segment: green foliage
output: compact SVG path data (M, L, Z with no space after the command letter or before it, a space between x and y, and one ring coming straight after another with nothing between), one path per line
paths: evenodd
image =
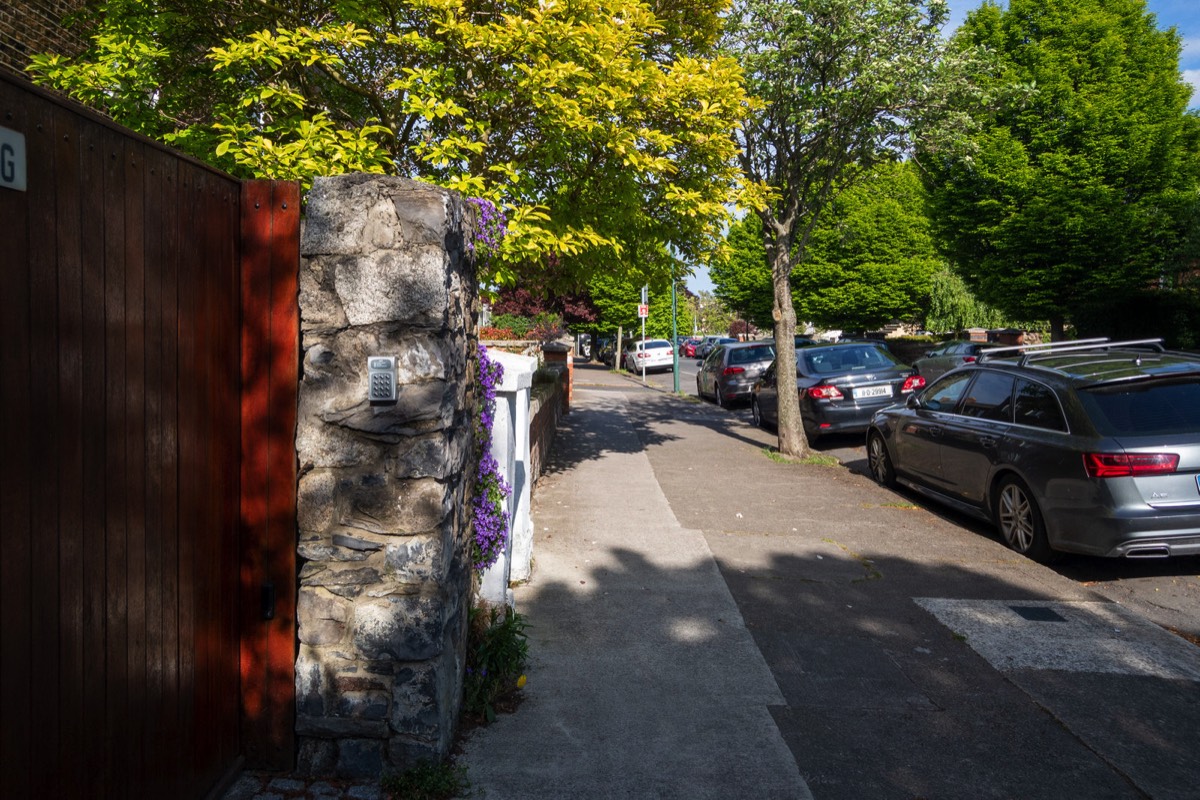
M958 34L963 41L992 49L1001 68L982 86L997 102L974 108L975 126L968 146L923 156L930 178L939 234L956 269L979 298L1012 316L1048 318L1060 337L1066 320L1085 304L1148 286L1170 265L1189 261L1178 252L1190 243L1185 234L1188 219L1194 220L1200 157L1197 136L1200 120L1185 114L1191 90L1179 75L1179 37L1174 31L1158 31L1142 0L1010 0L1007 10L987 4L970 16ZM1025 95L1004 92L1014 84L1032 88Z
M470 789L466 767L455 766L452 762L439 762L421 761L411 768L397 775L389 775L382 778L381 785L387 795L395 800L449 800L467 795Z
M297 178L307 184L313 176L350 171L380 171L416 177L492 201L507 212L508 231L497 257L480 266L485 284L508 285L555 262L560 288L577 288L598 272L646 271L666 264L653 255L669 246L687 261L703 261L717 246L740 180L729 131L737 126L745 99L738 65L712 52L723 4L718 0L680 0L648 6L636 0L590 0L574 3L515 0L410 0L404 4L343 2L284 4L166 0L110 0L96 5L93 46L79 58L41 57L31 67L34 77L97 107L142 132L174 143L217 166L244 175Z
M670 338L672 329L671 280L662 281L649 273L634 273L627 276L612 274L596 274L587 285L592 301L600 312L600 321L593 326L597 333L615 333L618 326L622 327L624 336L640 335L642 321L637 315L642 285L648 285L649 315L646 321L646 336L652 338ZM692 330L692 317L680 284L676 296L677 327L681 336Z
M714 295L728 309L760 327L769 329L773 324L774 300L770 267L763 244L761 219L756 214L748 214L732 225L726 238L726 247L722 255L709 266L709 274L714 286Z
M1077 338L1105 336L1115 339L1163 338L1167 347L1192 350L1200 349L1200 293L1189 291L1144 289L1078 308L1072 318Z
M463 712L487 724L495 720L498 704L524 685L524 671L528 657L528 648L525 618L507 606L480 606L471 606L469 613L466 672L464 680Z
M925 194L915 167L910 163L882 164L831 201L813 230L805 263L792 276L792 291L799 315L821 327L873 330L894 320L913 322L922 319L928 301L932 276L942 267L925 213Z
M1024 330L1040 330L1045 328L1044 323L1025 322L1013 320L998 310L978 301L970 292L962 278L947 268L943 268L934 274L931 281L928 310L924 320L926 329L938 332L958 332L972 327L993 328L1015 327Z

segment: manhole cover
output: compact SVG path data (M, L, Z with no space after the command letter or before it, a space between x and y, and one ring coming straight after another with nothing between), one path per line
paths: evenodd
M1049 607L1041 606L1009 606L1009 608L1025 619L1030 621L1041 622L1066 622L1065 618L1057 613Z

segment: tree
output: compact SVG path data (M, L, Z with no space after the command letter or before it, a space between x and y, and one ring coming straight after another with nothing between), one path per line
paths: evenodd
M973 327L993 328L1014 327L1026 330L1043 328L1044 323L1035 323L1027 321L1014 321L997 310L978 301L967 288L961 277L946 265L931 277L928 308L924 322L929 330L939 332L956 332Z
M762 238L762 222L756 214L748 214L732 225L726 238L726 249L709 267L709 276L714 285L714 296L736 314L762 328L773 326L772 312L774 305L770 267L767 261Z
M976 296L1013 317L1050 319L1053 339L1063 339L1066 322L1077 308L1101 299L1118 297L1162 279L1165 264L1187 262L1178 252L1185 241L1188 214L1194 215L1198 170L1198 119L1185 113L1191 91L1178 72L1179 38L1175 31L1158 31L1142 0L1010 0L1007 12L989 3L970 15L958 34L964 43L991 48L1002 66L984 89L1017 83L1032 86L1032 94L1007 98L995 108L976 108L976 130L968 147L925 154L938 232L954 265Z
M494 202L507 211L510 232L484 280L508 286L558 260L562 291L578 289L598 271L637 269L667 245L690 263L703 260L718 246L739 177L728 131L737 124L745 98L737 64L713 53L721 3L716 0L662 0L654 8L635 0L413 0L364 3L322 0L278 4L189 0L110 0L99 4L92 49L79 58L39 57L32 66L34 75L152 136L165 139L218 166L244 174L309 180L315 175L364 170L415 176Z
M915 322L921 319L928 304L933 276L944 264L937 251L925 210L926 196L915 165L910 162L881 164L830 202L811 234L805 268L794 275L792 288L796 306L802 317L821 327L875 330L893 320Z
M794 269L805 262L810 236L830 200L878 163L893 160L908 146L912 122L939 102L944 44L939 31L948 17L945 0L743 0L732 10L724 45L742 64L750 94L762 102L752 105L738 135L742 168L753 185L746 198L762 221L764 251L771 267L779 386L779 451L787 455L807 456L808 446L801 420L795 383L794 338L796 323L790 281Z
M622 328L625 336L641 336L641 320L638 315L642 285L648 285L649 315L646 320L646 336L656 338L670 338L672 334L672 310L670 280L650 282L649 278L640 281L635 274L623 276L611 274L596 274L587 287L593 303L599 310L600 320L595 326L595 333L615 332L618 327ZM692 316L681 284L677 291L676 325L680 335L688 333L692 327Z

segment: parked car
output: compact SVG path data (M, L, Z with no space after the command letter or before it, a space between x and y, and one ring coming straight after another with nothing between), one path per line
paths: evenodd
M711 396L719 406L725 407L739 401L749 399L755 382L775 358L774 342L770 341L750 342L736 342L717 345L703 361L698 362L700 368L697 374L697 395L701 398Z
M988 344L963 340L957 340L944 343L913 362L913 366L929 383L951 369L976 361L980 353L992 346Z
M632 372L659 370L672 370L674 366L674 358L673 351L670 341L663 339L649 339L637 341L630 341L626 347L623 356L622 364L624 368Z
M805 432L811 440L828 433L860 432L866 430L875 411L885 406L901 401L908 395L924 386L924 380L910 367L899 361L881 346L870 343L813 344L796 352L797 386ZM752 417L755 425L778 425L777 364L773 362L754 386L751 402Z
M738 340L730 337L708 336L697 346L695 353L695 357L701 359L706 358L715 346L719 344L727 344L736 342Z
M682 355L689 358L693 358L696 357L696 349L703 340L701 337L690 337L684 341L681 351Z
M1089 342L998 348L982 353L976 362L949 372L904 404L877 412L867 435L868 460L873 477L884 486L899 482L939 502L994 523L1010 548L1042 562L1063 551L1113 557L1158 557L1200 554L1200 356L1165 351L1158 342Z

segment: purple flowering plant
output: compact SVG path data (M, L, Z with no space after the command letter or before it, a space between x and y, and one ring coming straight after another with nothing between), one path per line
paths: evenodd
M467 202L476 209L476 229L472 237L468 237L467 244L468 251L483 260L487 260L496 254L507 232L507 219L505 213L491 201L484 198L468 198Z
M480 398L478 418L475 427L475 437L480 456L476 472L473 514L474 531L472 545L472 562L476 571L482 571L493 565L506 546L508 531L508 515L504 508L504 501L511 493L511 488L500 475L499 466L491 451L496 402L496 387L503 378L503 365L488 358L486 347L478 345Z

